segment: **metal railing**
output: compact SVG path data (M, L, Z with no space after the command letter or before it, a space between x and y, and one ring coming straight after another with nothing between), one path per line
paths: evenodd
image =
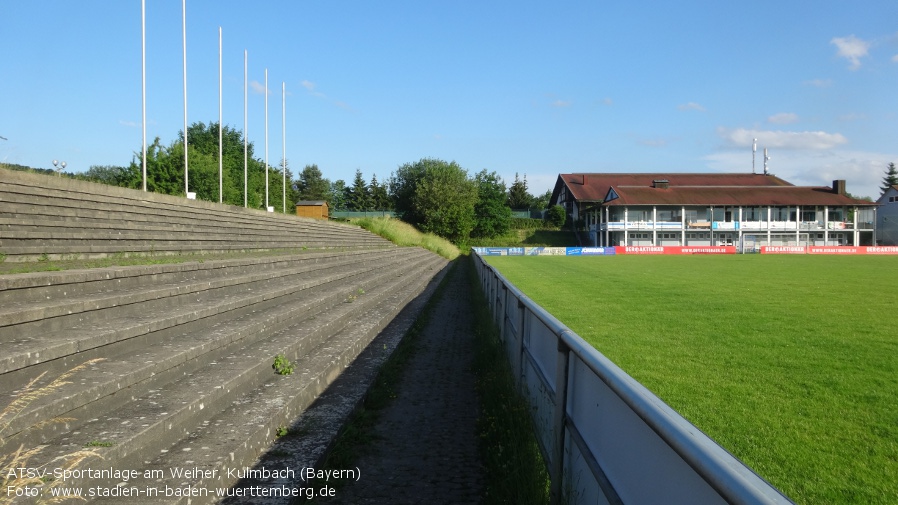
M792 502L769 484L520 291L474 252L473 256L481 284L500 330L500 336L522 394L529 399L538 443L549 468L553 503L644 504L783 504Z

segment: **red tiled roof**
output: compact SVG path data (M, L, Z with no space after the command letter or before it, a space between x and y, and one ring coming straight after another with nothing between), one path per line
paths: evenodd
M575 199L582 202L587 201L603 201L610 187L627 186L636 186L651 187L654 180L668 180L671 186L762 186L766 187L777 186L792 186L791 184L775 176L758 174L706 173L576 173L574 174L559 174L559 179L556 185L556 194L559 189L559 183L567 186Z
M732 206L870 206L876 203L852 198L843 194L838 194L828 187L801 187L797 186L741 187L684 186L678 187L672 185L667 189L639 186L617 186L613 188L618 198L604 203L607 205L699 205Z
M574 199L582 203L602 203L612 187L619 197L604 205L756 205L760 206L773 205L868 206L876 204L833 192L830 187L798 187L773 175L739 173L575 173L571 174L560 174L552 198L556 202L562 187L567 187ZM667 181L668 188L654 188L654 181Z

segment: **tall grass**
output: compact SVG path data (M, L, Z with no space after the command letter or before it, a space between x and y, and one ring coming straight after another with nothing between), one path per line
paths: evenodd
M798 503L898 503L898 334L895 330L894 302L898 299L898 257L777 256L693 257L619 257L585 258L546 257L488 258L509 280L705 432Z
M43 446L28 448L21 445L10 452L0 452L0 505L12 504L16 499L15 490L23 490L27 488L38 489L39 495L30 503L60 503L70 498L64 497L53 497L46 491L60 483L60 481L49 480L34 473L24 473L13 471L17 469L46 470L51 474L54 468L69 470L79 467L87 459L100 457L96 450L84 449L60 456L37 467L32 461L41 452ZM40 374L13 395L11 402L0 411L0 451L4 451L6 444L3 435L13 421L32 403L41 398L52 394L65 385L70 384L69 379L78 372L104 359L100 358L90 360L67 371L47 384L41 385L45 373ZM66 422L72 419L58 418L45 422L50 423Z
M409 224L397 219L377 217L378 218L365 218L355 219L350 222L360 226L371 232L381 236L400 246L419 246L452 260L459 256L460 252L458 247L446 239L432 234L421 232Z
M481 443L481 450L487 477L483 504L511 504L520 505L549 503L549 476L536 440L528 403L518 392L514 377L502 344L498 338L498 329L494 323L470 258L465 258L471 285L470 296L474 318L475 346L475 370L481 409L478 425Z

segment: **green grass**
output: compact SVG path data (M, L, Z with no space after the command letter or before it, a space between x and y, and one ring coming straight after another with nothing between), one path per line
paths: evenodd
M475 247L479 246L488 247L556 247L577 246L577 239L573 232L569 231L537 229L512 229L502 236L486 239L469 239L466 246Z
M895 303L898 298L898 257L760 256L620 257L588 258L544 257L491 257L487 259L523 291L797 503L898 503L898 333L895 329Z
M476 376L481 411L478 421L478 428L481 445L481 453L487 478L483 504L549 504L549 476L537 443L527 400L520 395L502 343L498 339L499 332L494 323L473 267L469 267L474 332L476 337L474 369Z
M363 218L350 220L351 222L400 246L419 246L436 253L450 260L454 259L459 256L460 252L457 246L445 239L436 235L423 233L407 223L397 219L377 217L379 218Z

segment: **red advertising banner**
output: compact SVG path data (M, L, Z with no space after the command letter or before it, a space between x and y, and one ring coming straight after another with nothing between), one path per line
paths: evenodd
M806 254L808 249L804 246L761 246L760 250L762 254Z
M820 254L877 255L898 255L898 246L797 246L761 246L761 254Z
M614 248L616 254L626 254L657 255L661 254L670 255L697 254L736 254L736 246L618 246Z

